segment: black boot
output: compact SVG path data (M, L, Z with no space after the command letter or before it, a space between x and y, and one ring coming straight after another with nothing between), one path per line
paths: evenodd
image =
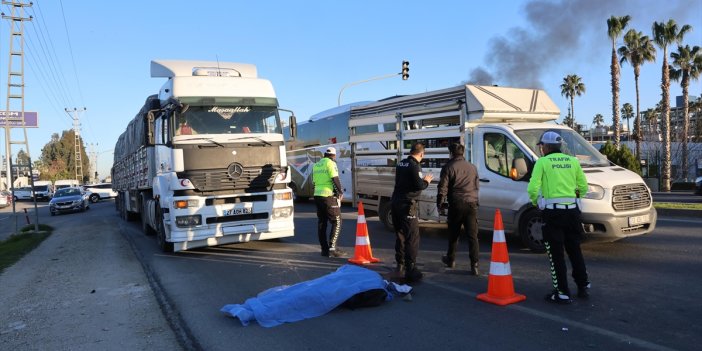
M471 275L477 276L478 274L479 276L479 266L478 262L473 262L475 263L471 263Z
M418 269L416 268L415 264L411 263L413 264L407 264L405 267L405 278L408 283L416 282L420 281L423 277L423 273Z

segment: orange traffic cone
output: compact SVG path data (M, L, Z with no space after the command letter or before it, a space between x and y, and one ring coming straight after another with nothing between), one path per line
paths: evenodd
M497 209L495 214L493 239L490 268L488 286L488 293L478 294L477 299L502 306L526 300L526 296L515 293L513 283L504 232L502 217L499 209Z
M362 202L359 202L358 208L359 208L357 223L355 253L353 258L349 259L349 262L357 264L367 264L381 262L378 258L373 258L364 212Z

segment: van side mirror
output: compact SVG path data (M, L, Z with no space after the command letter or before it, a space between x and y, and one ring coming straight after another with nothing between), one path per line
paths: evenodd
M525 177L528 172L527 164L524 158L515 158L513 161L512 167L510 171L510 178L515 181L521 180Z

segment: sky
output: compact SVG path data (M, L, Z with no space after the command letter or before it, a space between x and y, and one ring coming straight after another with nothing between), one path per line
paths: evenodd
M72 121L65 109L86 109L80 115L82 137L89 151L97 152L99 178L109 175L115 141L142 106L147 96L158 92L165 79L150 77L150 61L156 59L200 60L250 63L257 65L259 76L272 81L281 108L294 110L298 123L317 113L337 106L340 90L345 84L400 72L403 59L410 62L410 78L404 82L399 76L351 86L343 91L341 104L426 92L474 82L544 89L561 109L561 121L569 109L569 100L561 95L560 86L565 75L578 74L586 86L585 94L575 99L576 122L590 127L594 116L601 113L609 125L613 117L610 81L611 43L607 35L607 19L611 16L631 15L629 27L651 36L652 23L671 20L694 27L682 44L702 46L702 0L518 0L484 1L473 0L397 1L374 0L330 1L319 0L273 1L212 0L197 2L181 0L133 0L111 1L71 0L33 0L34 5L25 11L34 18L25 24L25 111L39 112L39 128L27 129L31 158L36 159L52 135L72 128ZM662 52L657 52L657 61L641 67L640 86L642 111L657 104L661 95L660 83ZM6 109L9 27L7 19L0 24L0 110ZM633 68L625 63L621 69L620 106L627 102L635 106ZM702 82L691 83L690 95L702 95ZM671 83L672 106L681 91L679 83ZM24 140L20 129L13 129L11 141ZM0 6L6 15L11 14L9 5ZM20 148L12 147L13 159ZM5 155L3 132L1 153ZM620 37L616 47L624 44Z

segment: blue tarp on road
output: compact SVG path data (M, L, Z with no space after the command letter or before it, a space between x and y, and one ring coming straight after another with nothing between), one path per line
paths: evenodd
M324 315L338 306L356 294L374 289L386 289L386 284L378 273L368 269L352 265L344 265L334 272L316 279L289 286L283 286L272 288L260 293L257 297L247 299L244 304L232 304L223 306L220 311L239 319L244 326L255 320L263 327L273 327L286 322L293 322ZM388 300L392 299L392 295L388 294Z

